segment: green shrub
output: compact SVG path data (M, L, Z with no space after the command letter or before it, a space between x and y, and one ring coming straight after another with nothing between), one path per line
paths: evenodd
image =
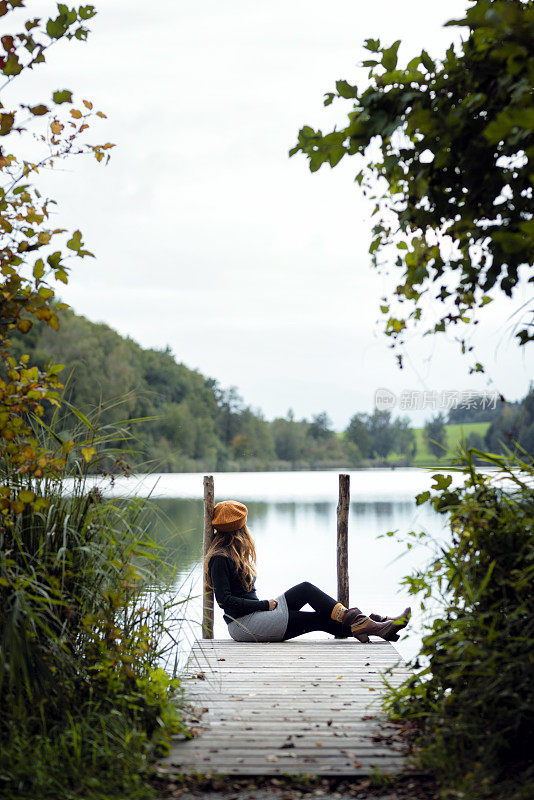
M5 517L0 527L0 735L0 795L8 797L68 797L117 796L142 797L150 793L144 780L151 758L168 750L171 733L183 730L179 712L179 681L162 670L163 641L171 606L160 603L156 590L150 590L153 574L162 567L156 548L147 537L144 503L105 500L97 490L87 491L83 478L76 480L68 493L62 482L43 481L38 487L33 479L18 476L16 490L31 491L48 501L39 511L28 504L21 513Z
M418 503L430 501L439 513L448 515L452 535L448 543L439 545L438 553L427 567L404 579L412 594L423 593L423 608L441 603L440 614L426 629L416 667L424 666L397 690L390 690L386 706L391 716L412 720L417 732L418 758L423 767L432 769L442 785L467 798L488 797L525 798L534 796L534 771L532 755L532 731L534 727L534 591L534 466L510 454L503 458L485 453L484 458L498 468L497 473L482 475L475 470L471 453L467 458L465 486L453 491L451 477L437 474L431 491L418 496ZM411 533L420 542L428 535Z

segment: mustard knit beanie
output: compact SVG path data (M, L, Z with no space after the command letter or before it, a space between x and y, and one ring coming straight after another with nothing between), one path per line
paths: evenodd
M248 513L248 509L244 504L237 501L228 500L217 503L214 509L214 515L212 519L212 524L219 532L231 532L239 529L245 525Z

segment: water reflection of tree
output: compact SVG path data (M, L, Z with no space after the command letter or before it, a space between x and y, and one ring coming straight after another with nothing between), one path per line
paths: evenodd
M150 518L149 533L154 542L162 549L165 559L179 572L185 571L198 563L202 555L203 505L202 500L190 499L169 499L155 499L150 501Z
M201 561L202 557L203 527L203 502L199 499L188 499L160 498L149 501L148 509L149 519L148 532L155 543L162 548L164 556L168 562L172 565L177 573L187 573ZM267 515L269 504L265 502L249 502L248 507L251 524L262 521Z
M407 501L404 502L400 501L391 502L385 501L375 501L371 502L363 502L351 503L351 513L356 516L361 517L372 517L378 519L391 519L395 514L411 512L414 507L414 503Z
M203 524L203 502L199 499L168 499L149 499L147 507L148 530L151 537L158 546L162 548L165 558L178 574L184 575L190 572L201 562L202 556ZM250 530L254 534L255 527L265 527L270 512L276 516L288 518L296 523L299 515L304 509L326 522L335 516L335 504L330 502L314 502L310 503L294 502L248 502ZM395 514L413 512L413 502L395 502L373 501L373 502L351 502L351 512L354 518L372 518L389 522Z

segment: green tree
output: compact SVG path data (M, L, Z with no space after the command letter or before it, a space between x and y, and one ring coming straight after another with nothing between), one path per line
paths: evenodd
M425 324L425 308L434 297L443 304L442 317L427 329L434 334L471 321L499 290L512 298L521 270L533 281L534 245L533 194L534 170L534 95L531 88L534 71L534 3L517 0L479 0L472 2L464 18L446 23L461 27L466 33L459 47L451 45L443 59L433 60L424 49L403 67L398 62L399 41L386 48L377 40L367 39L369 78L363 90L345 80L338 80L335 91L326 95L325 106L338 99L350 104L347 124L326 134L309 126L303 127L291 155L300 152L307 156L311 172L326 164L335 167L342 158L356 156L360 166L355 179L374 200L376 219L370 251L374 265L383 269L395 263L396 271L390 298L384 298L381 310L386 315L385 332L400 346L409 326ZM516 326L516 336L521 346L534 338L531 308ZM473 349L460 337L462 352ZM479 362L471 366L471 372L484 370Z
M395 443L395 435L391 420L391 412L375 409L369 419L370 451L372 457L379 457L384 458L393 450Z
M491 422L498 417L501 411L504 400L501 398L494 400L486 395L482 394L477 395L473 393L470 397L470 403L461 404L449 410L447 420L449 424L463 424L473 422Z
M445 419L444 414L440 413L432 418L425 424L424 433L426 442L429 448L434 455L441 457L445 454L445 450L447 442Z
M306 435L305 426L301 423L291 418L287 419L279 418L272 421L272 429L276 456L281 460L289 462L293 464L303 458L306 448Z
M508 450L513 450L518 446L524 448L529 454L534 455L534 387L531 387L528 393L520 402L503 404L499 415L491 424L486 433L485 440L486 445L491 452L504 453Z
M273 437L270 425L263 418L259 412L254 412L249 408L245 408L242 412L239 420L240 428L240 433L235 436L232 442L235 457L248 458L255 458L265 462L269 462L275 459L275 451Z
M218 409L217 418L217 432L223 443L230 445L239 431L239 417L243 410L243 400L238 392L237 387L233 386L226 390L216 387L216 393Z
M347 453L351 459L357 463L363 458L370 457L371 447L371 440L369 428L369 415L360 413L353 416L350 420L349 424L344 433L345 440L348 446Z
M399 418L394 419L393 426L394 450L398 453L406 456L410 458L414 456L416 452L416 440L415 433L411 425L409 417Z
M309 434L314 440L325 441L330 440L335 435L332 429L332 424L326 412L321 412L320 414L313 416L308 429Z
M484 439L482 435L475 431L470 433L467 437L466 442L466 448L474 448L479 450L483 450L484 446Z

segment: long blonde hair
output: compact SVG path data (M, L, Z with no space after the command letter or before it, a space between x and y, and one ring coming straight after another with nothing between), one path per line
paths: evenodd
M212 589L211 579L209 571L209 561L213 555L222 555L230 558L236 566L237 572L248 592L257 574L255 569L256 555L254 542L248 529L245 524L238 530L227 533L214 530L214 536L204 559L204 574L208 586Z

